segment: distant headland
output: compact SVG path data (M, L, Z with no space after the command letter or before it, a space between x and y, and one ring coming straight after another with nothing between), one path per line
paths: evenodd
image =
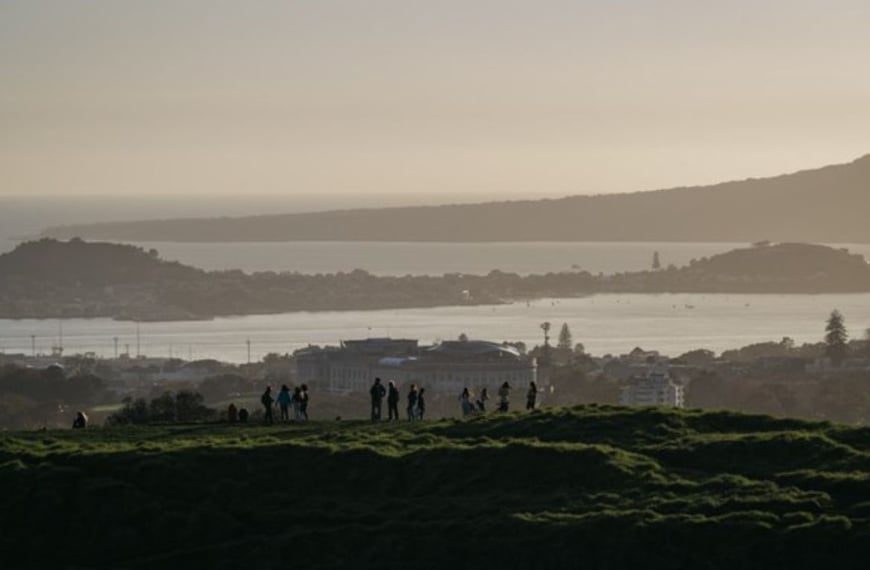
M622 194L582 195L553 199L389 208L354 209L227 218L174 219L61 226L46 230L43 236L65 239L76 237L133 242L162 241L187 242L375 241L404 242L624 241L637 242L752 242L763 240L827 243L870 243L870 229L865 214L870 208L870 154L852 162L768 178L742 180L701 187L688 187Z
M870 292L870 267L862 256L826 246L794 243L775 244L763 243L698 260L682 266L606 275L577 271L523 276L494 270L485 275L447 274L440 276L377 276L360 269L345 273L305 275L297 273L208 271L161 259L158 252L129 245L73 240L44 239L21 244L13 251L0 256L0 318L75 318L106 317L130 320L194 320L220 316L327 310L357 310L493 304L547 297L572 297L601 293L821 293Z

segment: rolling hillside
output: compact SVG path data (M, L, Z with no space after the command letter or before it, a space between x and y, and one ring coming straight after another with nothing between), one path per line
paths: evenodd
M593 405L569 409L486 417L472 420L371 425L367 422L330 422L276 427L201 425L4 434L0 439L0 554L16 568L438 568L743 568L862 568L870 551L870 432L866 429L731 413L619 408Z
M300 240L455 241L796 241L831 243L870 242L870 226L866 222L866 212L870 210L870 154L853 162L769 178L744 180L707 186L621 194L567 197L559 199L442 206L344 210L326 212L232 218L170 220L66 226L48 230L45 235L62 238L79 237L136 241L288 241Z

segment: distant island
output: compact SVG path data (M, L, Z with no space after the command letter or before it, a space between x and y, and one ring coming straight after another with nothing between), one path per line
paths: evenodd
M476 204L367 209L212 219L180 219L74 225L47 229L45 237L135 241L218 242L261 241L407 241L440 242L509 241L613 241L752 242L763 240L829 243L870 243L870 226L865 222L870 206L870 154L853 162L769 178L743 180L701 187L689 187L624 194L614 194Z
M579 271L526 276L494 270L485 275L447 274L440 276L376 276L360 269L346 273L305 275L296 273L261 272L248 274L238 270L210 272L159 258L159 252L122 244L44 239L21 244L13 251L0 256L0 318L107 317L130 320L194 320L220 316L327 310L355 310L491 304L547 297L570 297L601 293L807 293L870 292L870 267L862 256L826 246L806 244L761 244L690 262L687 266L605 275Z

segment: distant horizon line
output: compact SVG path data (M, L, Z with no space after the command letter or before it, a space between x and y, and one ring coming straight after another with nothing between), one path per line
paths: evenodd
M180 200L204 198L236 199L240 201L247 201L253 198L266 199L283 199L290 200L304 197L308 198L329 196L334 197L384 197L407 198L415 195L424 198L446 197L453 199L462 197L471 200L478 198L487 200L500 198L509 199L557 199L584 196L623 195L681 189L698 188L745 181L781 177L826 168L844 166L864 160L870 160L870 153L864 153L850 160L805 167L790 171L739 178L722 179L716 182L696 183L688 183L662 187L628 190L580 192L538 191L495 191L477 192L465 190L433 191L386 190L380 191L339 190L333 191L310 191L289 193L273 192L237 193L226 192L210 193L206 191L192 191L188 193L143 193L129 194L93 193L0 193L0 199L78 199L82 198L105 199L122 199Z

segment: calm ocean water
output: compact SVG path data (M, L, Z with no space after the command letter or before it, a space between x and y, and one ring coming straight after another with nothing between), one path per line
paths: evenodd
M857 337L870 323L870 294L830 295L716 295L677 294L671 295L602 295L573 299L548 299L502 306L458 307L401 310L300 313L223 318L203 322L143 323L140 328L142 353L154 356L213 358L237 362L246 360L246 339L252 340L252 358L258 359L268 352L288 352L310 344L337 344L340 340L378 336L417 338L424 342L455 338L463 332L473 338L496 340L521 340L529 344L541 344L540 322L550 321L557 332L563 322L568 323L577 342L582 342L593 354L624 353L637 346L675 355L701 346L718 352L756 342L792 337L797 343L818 341L822 338L825 320L833 308L839 308ZM135 325L106 319L70 319L63 322L64 345L68 354L91 351L107 357L113 354L112 337L117 336L135 352ZM0 350L7 353L30 352L30 334L37 335L37 350L47 352L58 339L58 321L0 320Z
M312 242L192 244L191 243L138 243L144 248L155 248L166 258L208 269L241 269L247 271L295 271L303 273L330 273L363 269L378 275L467 273L485 274L494 269L522 274L556 272L583 269L595 273L608 273L649 269L654 251L659 251L662 264L684 265L692 259L723 252L742 245L722 243L580 243L546 242L471 243Z

